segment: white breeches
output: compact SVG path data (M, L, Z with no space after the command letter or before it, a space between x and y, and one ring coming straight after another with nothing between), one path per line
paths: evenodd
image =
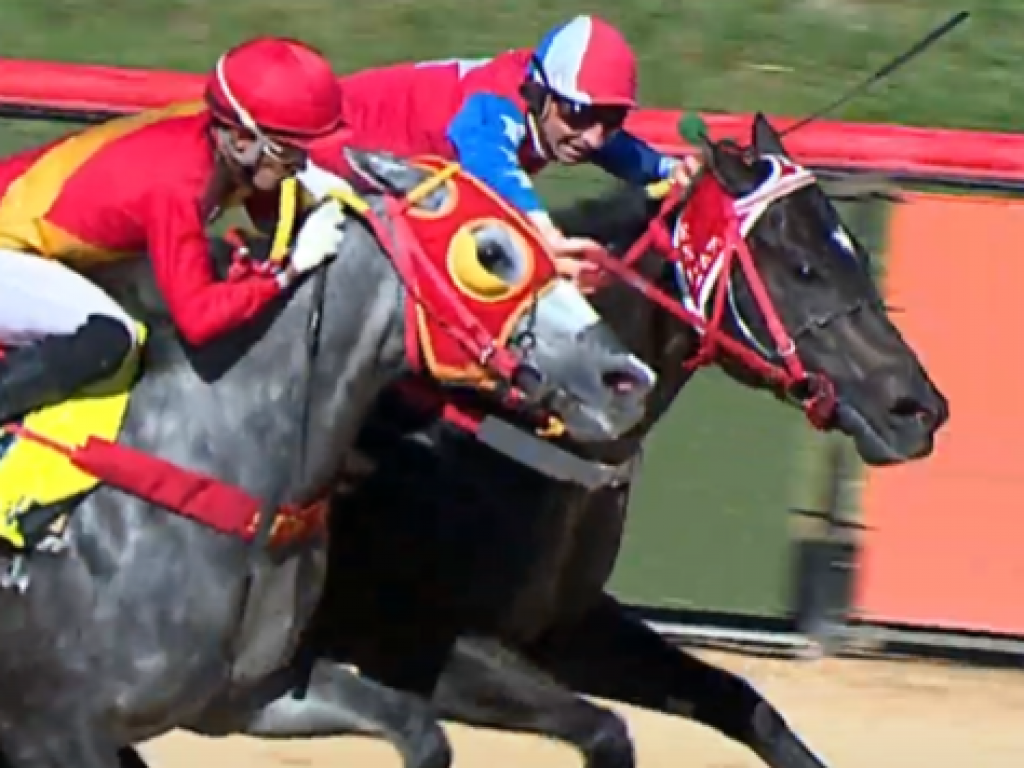
M59 262L24 253L0 248L0 343L17 346L29 343L45 336L72 334L82 326L90 315L96 314L122 320L137 344L138 340L133 319L111 296L84 276Z

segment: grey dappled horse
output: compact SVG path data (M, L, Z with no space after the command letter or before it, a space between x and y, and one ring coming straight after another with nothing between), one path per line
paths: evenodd
M433 698L443 716L471 724L543 734L578 746L592 768L629 768L635 760L627 726L616 714L576 695L591 694L698 721L747 746L771 768L821 768L823 762L801 743L780 712L744 679L674 647L624 609L605 589L619 553L627 514L629 481L591 491L553 480L483 448L444 423L421 416L394 398L369 423L360 445L377 464L376 472L339 502L346 514L333 516L328 584L305 645L310 658L350 660L374 679ZM849 415L836 425L849 433L867 461L882 464L927 457L949 410L915 354L891 323L871 278L867 252L845 228L819 186L809 186L773 202L747 238L756 265L808 368L830 375ZM613 467L627 463L691 377L682 365L698 348L695 331L626 286L613 285L594 296L594 303L623 339L660 374L643 425L622 440L574 448L593 462ZM641 236L659 207L634 190L564 210L557 218L567 233L593 236L621 255ZM758 188L768 167L716 145L709 159L730 194L738 198ZM653 250L637 265L642 274L681 299L676 272ZM738 313L757 329L758 307L739 271L730 274ZM760 116L753 131L756 156L786 154L780 139ZM727 330L743 339L733 316Z
M25 590L0 589L0 746L8 768L106 768L142 762L130 745L182 726L211 735L245 731L293 737L342 733L387 719L381 734L396 743L407 765L444 768L451 756L444 736L425 703L378 685L327 659L316 664L311 677L324 693L316 701L294 702L287 693L295 683L294 645L319 599L326 569L326 537L299 543L286 550L255 553L243 542L103 485L82 503L70 521L64 551L29 555ZM353 219L337 256L315 280L305 282L263 325L200 355L187 352L159 316L143 313L153 328L144 375L135 389L122 435L123 443L239 487L258 499L310 503L333 484L343 456L380 388L406 372L403 303L407 298L393 265L366 226ZM547 293L533 312L518 320L536 339L527 360L564 409L556 414L585 435L624 433L640 418L650 373L622 348L580 296L564 287ZM322 310L318 357L310 374L309 423L317 425L309 436L304 477L294 477L292 456L299 448L307 353L304 337L312 308ZM636 374L638 398L601 384L603 371L624 369ZM135 266L115 269L107 280L116 290L145 284L144 270ZM490 243L488 264L518 258ZM423 180L421 172L401 172L406 185ZM377 159L361 155L354 159L372 172ZM146 304L144 288L125 301ZM369 198L382 211L382 197Z

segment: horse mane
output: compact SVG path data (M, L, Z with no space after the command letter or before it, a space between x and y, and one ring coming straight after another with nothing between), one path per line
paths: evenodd
M151 376L187 363L205 380L212 381L224 373L270 326L283 306L266 312L251 323L201 348L191 348L179 334L156 285L152 268L148 258L106 264L90 271L88 276L117 300L132 317L146 326L148 333L144 356L147 375ZM218 281L226 279L235 247L221 237L211 237L211 263Z

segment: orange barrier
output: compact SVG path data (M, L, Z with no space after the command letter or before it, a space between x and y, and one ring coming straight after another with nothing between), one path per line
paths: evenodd
M917 465L869 472L863 499L866 531L856 602L858 616L866 620L961 630L1024 634L1024 453L1024 249L1018 244L1024 233L1024 202L917 194L895 209L889 237L888 299L906 311L894 316L951 402L951 419L933 457Z

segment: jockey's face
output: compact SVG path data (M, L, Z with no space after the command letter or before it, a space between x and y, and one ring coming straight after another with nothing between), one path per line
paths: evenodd
M271 191L275 189L286 179L293 176L305 166L305 155L300 153L282 156L265 150L259 159L253 173L253 184L258 190Z
M602 147L622 126L629 111L623 107L579 104L556 96L550 96L541 117L540 123L544 142L558 162L569 165L586 162L594 152Z
M306 163L306 153L298 148L268 137L262 144L262 150L256 158L255 163L247 169L251 186L262 191L272 191L279 187L282 182L304 168ZM250 133L232 130L230 134L230 145L235 158L248 157L259 150L261 143Z

